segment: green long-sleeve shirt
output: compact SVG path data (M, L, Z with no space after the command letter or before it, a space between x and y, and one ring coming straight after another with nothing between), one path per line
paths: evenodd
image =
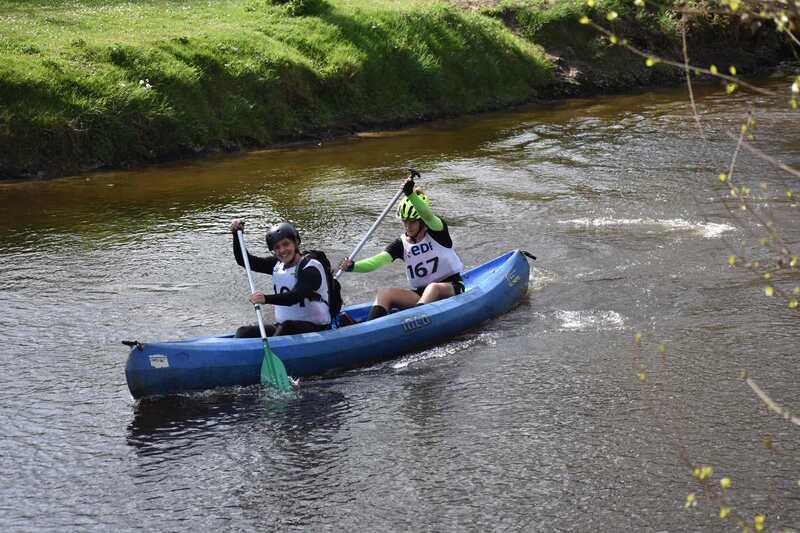
M414 192L407 197L420 215L423 222L427 227L429 233L434 240L440 244L448 248L452 248L452 240L449 234L449 230L445 221L433 213L432 209ZM370 272L388 264L397 259L403 259L403 244L400 237L386 247L384 251L371 257L354 262L353 272L362 273Z
M414 206L423 221L430 230L437 231L441 231L443 228L443 221L437 216L433 212L429 206L414 191L412 194L407 197L408 201Z

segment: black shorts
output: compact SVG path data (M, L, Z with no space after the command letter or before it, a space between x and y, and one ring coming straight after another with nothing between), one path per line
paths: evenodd
M455 274L435 283L452 283L454 290L454 295L462 294L465 290L463 279L460 274ZM427 285L420 288L412 289L421 297Z
M306 333L324 331L330 329L330 324L321 325L305 321L286 321L275 325L269 324L265 324L265 332L268 337L299 334ZM237 329L235 336L237 338L249 338L260 337L260 330L257 324L252 326L243 326Z

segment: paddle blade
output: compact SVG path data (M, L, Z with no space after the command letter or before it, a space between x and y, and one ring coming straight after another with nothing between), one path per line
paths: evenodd
M261 367L260 380L262 385L269 386L282 391L290 391L293 389L292 384L287 374L283 363L270 349L266 339L263 344L264 348L264 355Z

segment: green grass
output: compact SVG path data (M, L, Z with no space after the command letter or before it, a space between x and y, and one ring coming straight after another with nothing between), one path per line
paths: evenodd
M156 160L225 144L261 145L335 129L393 123L500 107L527 100L552 76L540 48L508 31L500 21L433 2L340 0L317 16L290 17L286 9L263 0L37 1L0 1L0 175L30 175L42 170L58 175L86 168Z
M642 60L600 38L593 28L577 23L587 13L638 47L670 58L681 55L677 20L669 2L650 3L641 11L629 0L598 0L591 10L583 0L500 0L476 12L429 0L0 0L0 176L61 175L104 166L117 167L193 154L209 149L258 146L356 129L397 125L418 120L506 107L539 96L572 94L582 91L606 92L678 79L683 75L661 67L646 68ZM727 61L742 67L779 56L776 46L747 31L730 31L733 18L700 16L691 21L690 44L693 58L702 65ZM546 60L545 49L558 59L562 83L555 78L556 68ZM605 13L617 10L619 17L606 25ZM310 8L312 16L294 16Z

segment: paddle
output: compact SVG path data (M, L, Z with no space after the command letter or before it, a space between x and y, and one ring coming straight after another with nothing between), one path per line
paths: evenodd
M364 245L374 232L377 227L392 208L403 193L403 186L400 189L389 202L386 207L361 240L350 255L348 257L349 260L353 261ZM409 170L412 178L420 178L420 174L415 169L411 168ZM338 279L343 272L343 271L340 267L334 275L334 279Z
M293 389L291 378L288 377L284 364L270 349L266 332L264 327L260 304L254 304L263 345L264 356L262 362L260 374L260 380L262 385L268 385L282 391L289 391ZM237 229L237 235L242 254L244 261L251 293L256 292L252 276L248 255L245 244L243 232Z

